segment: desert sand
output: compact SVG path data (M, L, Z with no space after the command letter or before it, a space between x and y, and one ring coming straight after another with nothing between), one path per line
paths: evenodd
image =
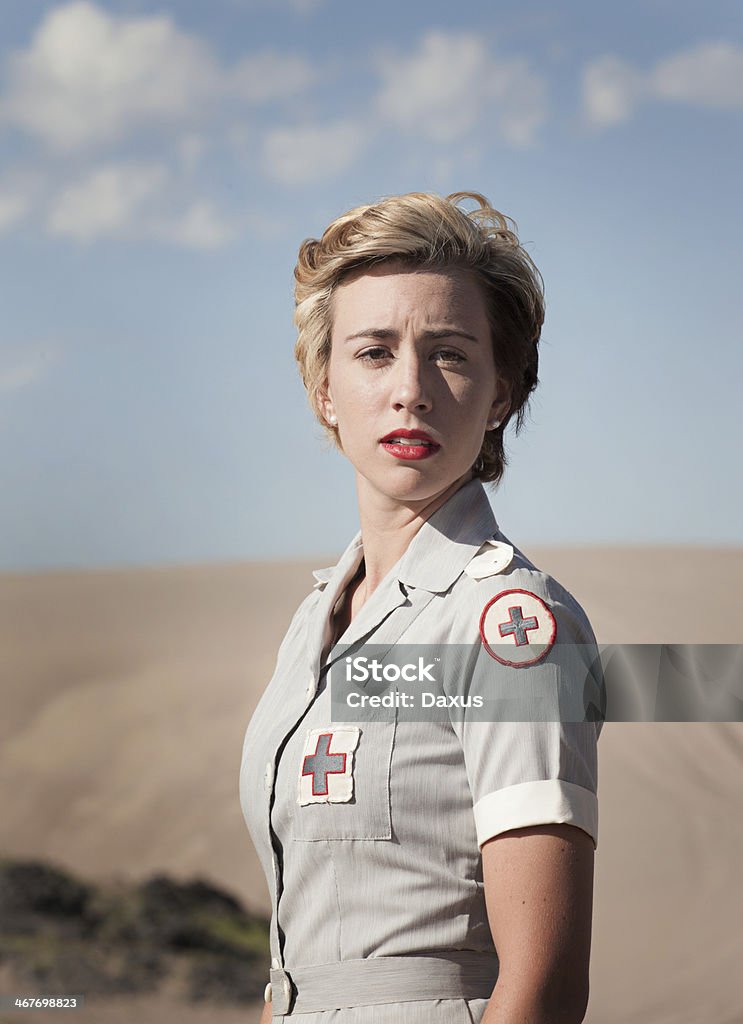
M140 878L160 870L186 879L196 874L234 892L249 908L268 911L267 889L242 818L237 795L243 731L271 673L276 651L294 609L312 585L311 568L334 564L330 555L301 564L260 563L0 575L0 645L2 669L0 749L1 853L16 856L41 856L91 878ZM743 890L738 877L743 843L743 723L605 723L600 742L600 834L596 862L591 1000L586 1020L595 1024L728 1024L743 1021ZM689 548L529 549L529 556L573 592L586 609L601 643L743 643L743 550ZM250 1013L183 1009L180 1021L250 1024ZM143 999L131 1020L167 1022L170 1003ZM74 1019L117 1023L123 1010L114 1008ZM26 1013L1 1020L33 1020Z

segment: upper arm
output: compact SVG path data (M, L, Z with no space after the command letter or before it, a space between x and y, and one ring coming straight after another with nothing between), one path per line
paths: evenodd
M518 569L507 582L482 581L463 608L463 615L455 631L469 642L450 645L446 681L453 691L471 699L469 705L462 699L463 713L451 712L452 725L461 742L472 799L477 838L480 846L494 836L512 830L552 823L576 826L587 834L596 848L598 835L598 779L597 744L602 722L593 718L596 705L600 705L601 685L597 648L590 627L578 605L572 605L550 581ZM492 593L499 594L499 587L516 605L523 604L525 617L540 614L539 606L553 623L552 642L534 649L530 640L519 648L524 659L521 663L513 656L514 646L484 643L481 609L492 605ZM497 618L485 632L496 633ZM502 617L515 613L513 608L505 608ZM479 619L480 633L472 643Z
M517 986L543 1002L546 1010L559 1007L577 1014L580 1020L587 1001L593 888L594 845L590 836L580 828L566 824L545 824L515 829L496 835L482 845L483 876L488 917L500 964L498 991Z
M492 1008L506 1020L582 1020L587 1001L592 909L594 852L598 837L597 742L602 723L594 715L602 707L602 681L597 648L590 625L574 599L544 574L518 567L506 576L484 580L474 588L456 635L471 636L479 622L479 641L467 648L451 677L454 685L484 698L479 711L468 710L451 720L461 742L472 797L475 829L481 851L487 913L501 967ZM520 621L532 624L517 643L508 627L503 634L499 626Z

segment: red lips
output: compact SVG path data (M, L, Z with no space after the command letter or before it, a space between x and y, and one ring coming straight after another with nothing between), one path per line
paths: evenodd
M402 428L389 433L379 440L383 442L391 441L395 438L416 439L427 442L438 447L437 443L425 432L418 430L411 430Z
M387 434L379 441L385 450L396 459L407 461L420 461L431 457L439 451L441 446L423 431L406 429L402 428Z

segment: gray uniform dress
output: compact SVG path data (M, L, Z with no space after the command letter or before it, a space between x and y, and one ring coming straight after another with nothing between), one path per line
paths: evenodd
M418 722L396 712L382 720L338 723L331 715L327 668L337 655L330 649L332 612L364 556L359 532L333 569L316 571L317 584L296 612L279 650L275 671L248 726L241 755L240 796L244 816L266 875L272 899L270 998L274 1020L292 1019L307 1024L430 1024L480 1021L497 976L498 962L486 914L480 847L487 839L510 829L546 823L571 823L588 833L597 844L597 741L602 724L569 712L571 700L581 706L596 650L592 629L577 601L554 580L534 567L499 531L482 483L471 479L422 525L405 553L359 612L337 644L448 645L471 654L461 668L509 705L509 695L533 694L536 707L545 692L560 704L560 720L484 721L466 710Z

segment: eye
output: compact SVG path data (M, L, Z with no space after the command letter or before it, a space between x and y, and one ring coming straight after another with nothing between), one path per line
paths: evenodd
M440 350L436 353L437 357L442 358L444 362L457 363L465 361L465 357L453 350Z
M387 349L380 346L375 347L361 352L358 357L363 360L372 363L380 362L390 354Z

